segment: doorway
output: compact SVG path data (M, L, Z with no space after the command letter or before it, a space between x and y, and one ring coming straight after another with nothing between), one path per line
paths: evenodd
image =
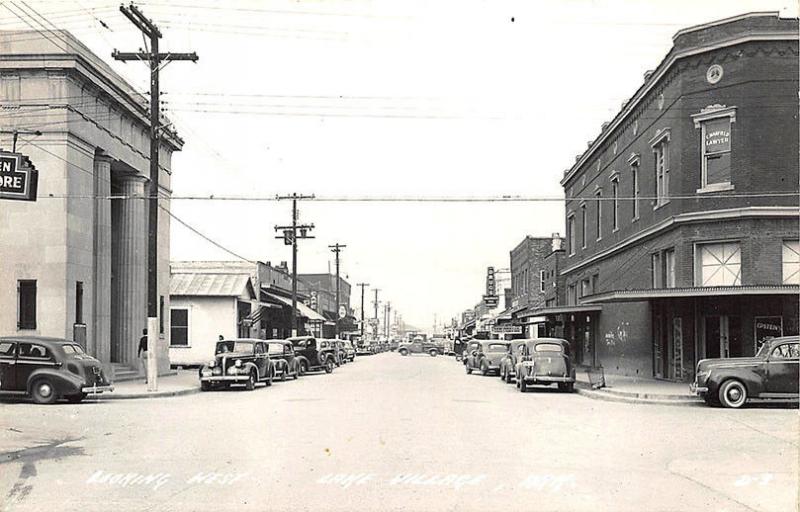
M742 355L741 332L741 320L738 316L720 315L710 315L704 317L704 327L703 331L704 337L704 358L719 358L738 357Z

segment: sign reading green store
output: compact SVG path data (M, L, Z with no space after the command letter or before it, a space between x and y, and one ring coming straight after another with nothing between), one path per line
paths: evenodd
M0 152L0 199L4 199L30 201L36 201L38 184L38 172L31 163L28 158L18 153Z

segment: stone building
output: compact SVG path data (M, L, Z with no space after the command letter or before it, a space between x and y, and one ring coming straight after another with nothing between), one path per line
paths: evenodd
M147 99L69 33L57 31L48 39L33 31L0 31L0 147L9 148L15 130L21 131L18 151L29 157L39 171L38 201L29 203L2 201L0 211L0 335L34 334L74 339L103 362L134 366L139 339L146 325L147 249L148 216L146 199L149 170L149 120ZM184 144L175 132L165 128L160 149L160 207L158 225L159 371L168 370L169 310L169 200L171 193L171 155Z

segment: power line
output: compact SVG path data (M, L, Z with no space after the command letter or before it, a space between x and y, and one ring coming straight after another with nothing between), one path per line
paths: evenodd
M170 217L188 229L195 234L222 250L236 257L237 258L255 265L256 262L242 256L212 239L195 228L185 221L178 217L168 209L159 204L159 208L166 212Z

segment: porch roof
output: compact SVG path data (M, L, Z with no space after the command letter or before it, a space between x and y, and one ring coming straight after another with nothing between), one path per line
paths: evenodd
M296 305L297 314L298 313L313 322L325 322L326 318L321 315L301 302L297 300ZM269 291L263 290L268 298L276 300L291 307L292 303L291 298L287 298L276 294L270 293Z
M719 296L741 296L764 295L800 295L800 285L748 285L742 286L692 287L632 290L618 290L584 297L581 299L583 304L597 305L605 303L642 301L646 300L664 298L710 297Z

